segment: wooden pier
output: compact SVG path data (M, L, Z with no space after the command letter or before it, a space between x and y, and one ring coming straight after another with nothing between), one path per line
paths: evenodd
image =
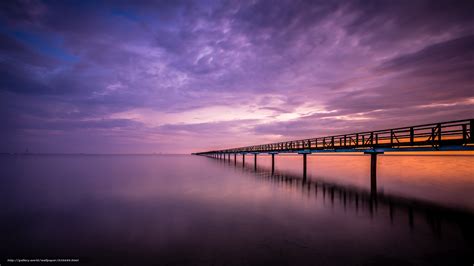
M474 119L460 120L404 127L331 136L304 139L257 145L227 149L193 153L193 154L231 161L231 154L234 154L234 164L237 164L237 154L242 155L242 164L245 165L245 154L254 154L254 170L257 170L257 154L270 154L272 157L272 164L271 168L273 173L275 168L275 155L282 153L287 154L300 154L303 158L303 179L306 180L307 170L307 154L326 152L359 152L370 155L371 165L370 177L371 189L376 191L377 178L377 155L386 152L410 152L433 151L459 151L474 150Z

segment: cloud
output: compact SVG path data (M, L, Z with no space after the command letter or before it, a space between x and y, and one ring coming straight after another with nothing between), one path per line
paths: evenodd
M2 106L0 116L4 132L10 132L0 143L0 150L24 149L26 143L37 150L80 152L85 143L99 143L97 151L116 150L134 152L161 151L186 152L233 145L356 131L360 129L395 126L428 121L473 117L473 67L472 52L474 29L472 1L400 1L396 2L336 1L253 1L246 2L222 1L200 2L180 1L137 2L133 1L109 2L83 1L77 3L39 1L2 1L0 11L0 93ZM49 140L52 131L57 135L58 143ZM80 130L88 132L87 137L77 134ZM207 135L213 140L201 141Z
M350 91L336 91L333 97L326 102L327 107L346 114L372 111L382 109L398 109L400 116L404 116L410 107L439 102L451 102L462 101L474 97L473 78L471 74L474 70L473 53L471 48L474 43L474 36L468 36L428 46L417 52L394 57L373 68L371 74L374 86L367 86L360 90ZM344 101L339 100L344 97Z
M135 121L124 119L101 119L99 120L63 120L41 121L37 121L36 125L29 128L30 129L56 130L66 131L73 130L79 130L102 129L125 129L123 128L132 129L139 129L141 124Z
M380 71L379 73L397 71L405 71L403 72L413 71L417 75L429 76L432 74L437 74L446 73L446 71L453 70L453 72L458 72L464 69L468 72L472 71L473 64L472 57L474 56L474 52L472 48L474 45L474 35L469 35L454 39L453 39L428 46L421 50L413 53L404 54L391 59L383 63L376 69Z

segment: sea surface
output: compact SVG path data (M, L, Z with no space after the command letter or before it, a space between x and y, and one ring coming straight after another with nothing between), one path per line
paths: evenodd
M473 265L474 258L474 155L405 155L387 154L378 156L377 191L370 190L370 156L350 154L346 155L308 155L308 177L302 178L302 156L277 155L275 161L275 171L271 172L271 157L258 155L255 168L253 155L247 155L243 164L241 155L231 161L189 155L0 155L0 265L17 265L20 260L51 259L71 259L69 263L36 263L43 265L312 265Z

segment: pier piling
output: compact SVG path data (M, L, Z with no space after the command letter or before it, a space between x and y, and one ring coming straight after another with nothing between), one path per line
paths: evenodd
M303 182L306 182L307 176L307 155L312 153L311 152L310 150L303 150L305 151L297 152L302 155L303 155Z
M376 176L377 164L377 153L372 153L371 156L371 193L376 193L377 191L377 180Z
M306 181L307 177L307 153L304 153L303 156L303 180Z
M273 152L271 155L272 160L271 160L272 162L271 169L272 175L274 172L275 166L274 168L275 164L275 155Z
M257 153L254 153L254 169L256 172L257 168Z
M370 188L371 194L376 195L377 191L377 155L379 154L383 154L383 152L373 151L368 151L370 152L365 152L365 154L370 154L371 158L370 178Z

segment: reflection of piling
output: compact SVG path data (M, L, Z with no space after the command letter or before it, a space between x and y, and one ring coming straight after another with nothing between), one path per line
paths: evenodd
M347 202L346 198L347 199L346 195L346 191L344 189L343 196L344 210L346 209L346 200Z
M389 205L389 212L391 224L393 224L394 214L394 210L392 202L390 200Z
M359 196L360 195L356 194L355 199L356 213L358 211L359 205Z
M334 203L334 187L331 187L330 189L330 193L331 203Z
M397 221L405 223L413 232L415 228L415 221L416 217L426 217L426 225L430 227L433 234L440 237L443 222L458 226L466 240L471 241L474 245L474 231L471 227L474 222L474 213L463 210L453 209L431 203L418 200L380 194L374 194L371 190L367 191L351 187L334 184L324 181L304 180L299 176L286 173L276 172L272 173L271 169L266 170L261 167L251 167L243 167L244 171L251 171L257 178L273 182L277 185L283 185L301 192L306 196L316 198L318 190L322 190L322 203L326 204L326 193L330 204L334 207L341 206L344 210L352 208L356 214L362 211L366 211L374 219L385 213L388 215L387 219L392 224ZM388 210L385 212L378 212L378 207ZM397 213L405 219L396 219L395 215ZM309 192L314 189L314 194ZM336 204L338 200L340 205Z
M348 186L344 186L324 181L306 180L300 176L280 172L275 172L273 157L271 171L257 167L256 158L256 152L254 155L254 168L245 167L245 153L242 153L242 161L243 171L251 171L257 178L274 182L275 184L288 186L289 188L296 189L308 197L317 197L318 190L322 190L323 197L322 202L324 206L326 203L326 195L327 193L332 206L344 206L344 210L354 208L356 213L367 211L371 217L375 218L386 213L391 224L397 221L408 225L413 232L415 229L415 218L417 221L418 228L422 221L431 228L431 232L437 237L441 237L442 229L447 225L457 226L465 240L474 246L474 230L472 226L474 223L474 213L467 210L453 208L419 200L376 193L376 157L377 153L373 154L368 152L371 156L371 185L368 191ZM224 154L218 153L207 157L222 159ZM338 198L340 204L334 204L335 194ZM379 207L387 210L386 212L377 210ZM310 193L312 185L314 188L314 193ZM303 156L303 167L305 164L305 156ZM404 218L398 220L396 216ZM419 217L425 217L425 219L419 219ZM236 159L235 153L233 158Z

